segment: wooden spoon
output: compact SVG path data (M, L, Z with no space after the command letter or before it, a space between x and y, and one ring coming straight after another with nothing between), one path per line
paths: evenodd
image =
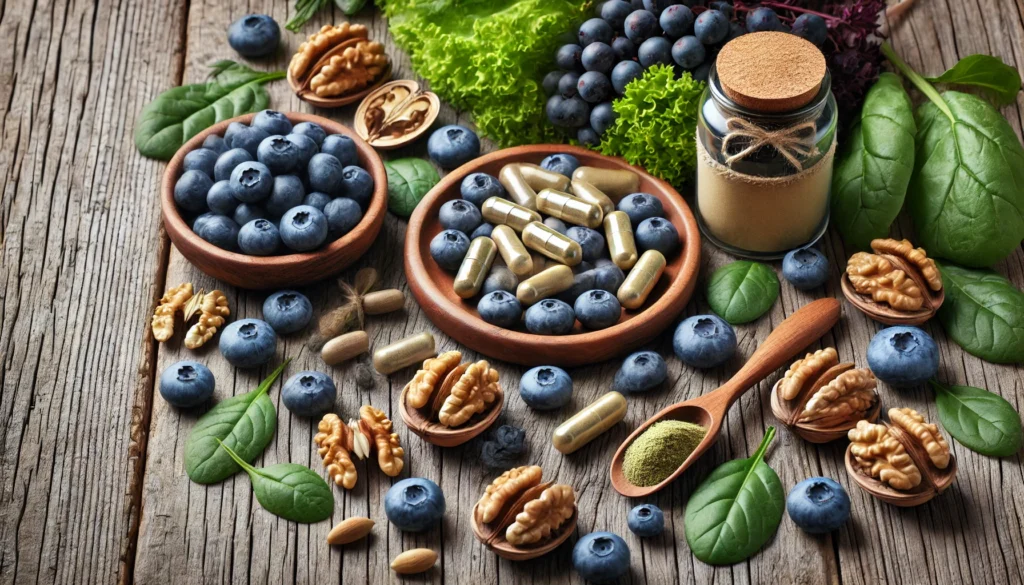
M727 382L716 390L697 398L672 405L657 413L634 431L620 446L613 457L610 468L611 484L621 494L628 497L644 497L659 491L676 479L712 445L720 432L722 423L730 406L751 387L785 364L805 348L827 333L838 321L840 314L840 302L828 297L811 302L791 315L776 327L740 370ZM651 425L663 419L681 420L701 425L708 431L701 443L674 473L656 485L644 487L634 485L628 481L623 472L624 455L628 446Z

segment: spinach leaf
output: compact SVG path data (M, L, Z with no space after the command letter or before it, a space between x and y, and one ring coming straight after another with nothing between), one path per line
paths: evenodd
M713 273L709 280L707 291L708 302L712 310L731 324L741 324L755 320L769 310L778 297L780 284L774 270L765 264L749 261L737 261L720 268Z
M213 65L213 79L205 83L187 85L174 88L164 92L144 107L136 123L134 139L137 148L144 156L168 161L187 140L216 123L232 117L265 109L269 104L269 96L263 86L266 82L284 77L286 72L260 72L231 61L221 61Z
M1024 363L1024 293L1016 289L1007 279L990 270L971 270L943 263L937 263L940 269L946 294L946 298L938 313L941 324L949 337L971 354L988 361L998 363Z
M914 166L914 141L916 129L911 102L898 77L891 73L883 73L867 93L861 112L852 125L845 149L837 163L833 177L832 200L832 219L847 244L862 250L870 249L871 239L887 237L891 225L901 210Z
M333 492L321 476L306 466L291 463L277 464L260 468L255 468L244 461L226 445L217 441L220 445L235 462L248 473L258 502L269 512L287 520L303 523L312 523L324 520L331 516L334 506Z
M202 484L212 484L223 480L238 472L241 468L234 459L217 447L222 442L237 451L238 457L245 461L252 461L265 449L272 439L276 429L276 410L273 403L267 395L269 389L281 374L289 361L285 361L264 380L256 390L220 402L198 420L185 444L185 467L190 480Z
M347 15L352 15L356 13L364 7L366 3L366 0L334 0L335 5Z
M962 59L951 68L938 77L928 77L926 81L979 88L985 95L1001 106L1009 105L1015 102L1017 93L1021 90L1021 78L1017 69L1005 64L997 57L979 54L969 56Z
M1010 403L998 395L983 389L967 386L946 386L932 379L930 383L936 393L936 402L940 420L944 428L959 442L970 449L984 455L999 457L1011 456L1020 451L1022 443L1022 429L1020 416Z
M765 452L775 433L775 428L770 426L757 452L750 458L730 461L716 468L695 490L686 505L684 522L686 539L694 555L703 562L716 565L731 564L747 559L762 547L774 534L780 524L784 510L785 494L777 473L763 461Z
M437 171L431 163L419 158L403 158L385 162L388 181L388 207L391 212L402 217L409 217L417 205L427 193L440 179Z

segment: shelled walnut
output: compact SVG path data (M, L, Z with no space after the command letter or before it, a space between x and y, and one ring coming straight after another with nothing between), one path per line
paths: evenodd
M400 473L404 465L404 452L397 434L392 432L392 423L383 412L369 405L364 405L360 410L358 420L354 419L345 424L338 415L331 413L326 414L318 425L318 432L314 437L314 442L332 481L346 489L352 489L357 481L357 471L351 457L353 454L359 460L364 460L376 449L379 468L388 476L395 477Z
M173 336L175 319L176 314L181 311L189 300L193 298L193 283L183 283L166 291L160 300L152 318L151 325L155 339L160 342L168 341Z
M806 440L816 443L822 443L841 438L861 420L875 421L881 408L876 388L877 382L872 372L865 368L855 368L853 363L839 363L838 353L833 347L829 347L809 354L793 363L782 378L776 384L771 395L771 404L774 415L784 424Z
M364 89L379 81L383 81L390 73L390 63L381 43L369 41L367 28L363 25L352 25L346 22L336 26L325 26L301 45L289 64L288 71L288 82L300 98L325 107L340 106L355 100Z
M955 478L957 467L948 444L935 424L927 422L921 414L910 408L892 408L888 412L890 422L876 424L863 420L847 433L851 443L847 449L846 462L847 471L861 487L879 499L898 506L915 506L930 500L945 490Z
M934 261L928 258L924 249L915 247L907 240L875 239L870 244L875 253L857 252L848 261L842 284L843 293L855 307L874 319L887 324L918 325L931 318L945 300L941 276Z
M197 305L200 316L198 322L192 326L185 336L185 346L190 349L197 349L209 341L224 324L226 317L230 315L230 311L226 295L221 290L214 290L202 295L201 302ZM186 309L186 322L190 316Z
M571 486L550 482L542 483L542 469L537 466L523 466L507 471L493 481L473 509L472 524L475 535L485 546L500 556L513 560L527 560L550 552L566 539L576 528L576 495Z

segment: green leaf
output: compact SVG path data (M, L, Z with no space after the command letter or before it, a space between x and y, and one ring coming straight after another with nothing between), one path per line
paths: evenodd
M347 15L353 15L360 11L366 5L366 0L334 0L335 5Z
M971 270L943 263L937 263L941 271L946 298L938 313L941 324L949 337L971 354L988 361L998 363L1024 363L1024 293L1016 289L1007 279L990 270Z
M713 273L709 280L707 291L708 302L712 310L731 324L741 324L755 320L769 310L779 296L780 284L774 270L765 264L749 261L737 261L720 268Z
M276 409L266 393L287 366L289 360L283 363L264 380L256 390L220 402L198 420L185 444L185 468L190 479L196 483L205 484L217 483L237 473L241 468L234 460L217 447L222 442L234 450L243 461L252 461L263 451L273 438L276 428Z
M242 468L248 473L257 500L265 510L285 519L302 523L312 523L321 521L330 517L333 511L334 503L333 492L321 476L306 466L291 463L277 464L261 468L255 468L244 461L231 449L218 441L221 448Z
M774 534L780 524L784 510L785 496L781 482L776 472L763 461L765 452L775 433L775 428L770 426L757 452L750 458L730 461L716 468L695 490L686 505L684 522L686 539L694 555L703 562L716 565L733 564L747 559L761 548Z
M979 54L969 56L962 59L940 76L924 78L931 82L950 84L979 88L985 95L1001 106L1009 105L1015 102L1017 93L1021 90L1021 78L1019 72L1015 68L1005 64L997 57Z
M872 239L887 237L891 225L902 208L913 170L916 126L911 102L898 77L891 73L882 73L866 95L864 104L858 118L853 123L843 152L836 164L832 192L832 219L847 244L862 250L868 250Z
M437 170L430 162L417 158L403 158L385 162L388 181L388 207L391 212L402 217L409 217L417 205L431 188L440 180Z
M936 403L940 420L944 428L959 442L970 449L987 456L1004 457L1013 455L1020 451L1022 443L1022 429L1020 416L1010 403L998 395L983 389L967 386L946 386L932 379L930 383L936 392Z

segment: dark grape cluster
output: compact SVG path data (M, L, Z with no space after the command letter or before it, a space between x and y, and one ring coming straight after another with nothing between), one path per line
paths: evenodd
M706 81L712 64L722 46L729 41L748 32L767 31L792 32L820 46L826 41L828 31L825 20L814 14L803 14L795 19L789 28L770 7L743 7L744 14L738 15L732 2L720 0L707 2L698 0L608 0L597 5L597 16L581 23L577 33L578 42L562 45L556 52L555 59L558 70L547 73L542 86L549 97L546 103L546 115L553 125L575 132L578 141L593 147L616 117L610 101L624 94L626 84L644 74L644 70L656 64L674 66L678 77L686 70L697 80Z

